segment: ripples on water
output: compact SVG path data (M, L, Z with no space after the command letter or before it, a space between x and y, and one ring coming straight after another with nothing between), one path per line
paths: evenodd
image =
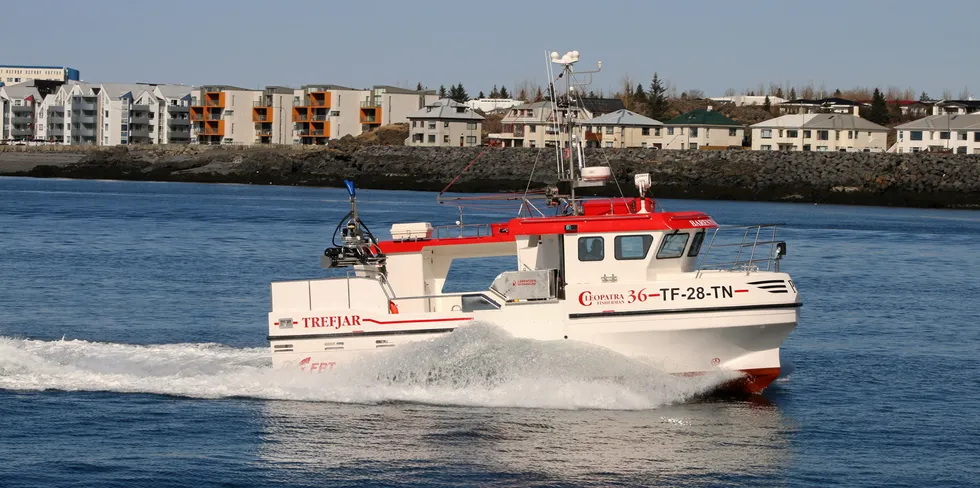
M664 201L669 210L705 209L724 225L782 221L790 252L783 265L801 288L805 302L801 325L785 345L783 378L754 400L704 400L699 394L720 378L679 379L589 347L517 340L494 328L480 325L321 376L271 371L264 343L269 281L321 275L316 259L347 204L342 190L211 185L0 179L0 270L0 486L198 486L216 484L314 486L412 485L877 486L967 486L980 475L976 459L980 426L974 407L980 398L974 372L978 334L976 302L980 214L972 212L724 202ZM361 212L374 230L385 230L392 220L456 221L456 208L434 205L432 194L363 191ZM506 259L483 268L452 269L456 287L485 287ZM470 223L511 215L485 211L467 214Z

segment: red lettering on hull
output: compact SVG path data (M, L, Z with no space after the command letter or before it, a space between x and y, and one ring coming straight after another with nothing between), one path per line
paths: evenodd
M360 316L355 315L353 316L337 316L315 317L304 317L303 319L304 328L328 328L339 329L342 327L357 327L362 325Z

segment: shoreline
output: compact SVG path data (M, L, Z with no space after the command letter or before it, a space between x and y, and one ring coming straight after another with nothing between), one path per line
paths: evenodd
M40 150L0 150L0 176L97 180L214 183L341 188L343 179L353 179L361 189L439 191L463 171L448 193L489 193L524 192L530 178L532 190L555 181L554 149L488 148L426 148L395 146L366 146L347 149L186 147L102 147L72 151L69 147ZM980 157L929 154L837 153L789 153L746 151L658 151L639 149L592 150L591 161L610 165L626 196L636 195L631 176L648 171L655 182L651 190L655 198L806 203L918 208L980 209ZM600 196L620 195L612 182Z

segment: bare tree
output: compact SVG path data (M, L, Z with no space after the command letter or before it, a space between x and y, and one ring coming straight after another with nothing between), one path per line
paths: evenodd
M946 100L950 100L953 99L952 91L948 88L943 90L942 95L942 99Z
M525 102L529 102L533 101L533 98L539 89L537 84L526 79L515 85L516 90L513 92L516 98Z
M907 87L902 93L902 100L914 100L915 98L915 90L911 87Z
M885 98L888 100L897 100L901 99L902 94L902 90L898 87L894 85L889 85L885 91Z
M813 99L816 92L813 85L813 81L809 81L807 85L803 86L799 91L799 97L806 99Z
M684 92L687 96L688 99L701 99L705 98L705 94L704 94L703 90L697 89L689 89Z
M727 88L724 93L724 96L728 97L737 95L736 94L736 92L734 88Z
M970 91L968 87L964 87L963 91L960 94L960 99L962 100L966 100L970 98L971 96Z
M628 73L621 78L619 91L614 95L621 100L626 109L631 111L635 109L634 91L633 91L636 84Z
M770 82L769 85L767 95L774 96L780 91L780 87L777 83L773 82Z
M765 86L763 82L759 82L756 89L755 93L760 96L765 95Z

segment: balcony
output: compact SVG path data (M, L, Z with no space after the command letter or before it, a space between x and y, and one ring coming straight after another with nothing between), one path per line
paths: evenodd
M223 131L222 131L217 127L208 126L201 128L198 132L199 135L210 136L219 136L223 135Z
M294 107L292 115L293 122L308 122L310 119L310 114L308 110L304 107Z
M34 119L32 113L27 115L16 115L11 118L11 124L28 124L33 123Z
M360 102L360 107L363 108L380 108L381 106L380 99L375 99L373 100L369 99L364 101Z
M311 131L306 129L299 129L295 130L296 135L303 136L309 136L311 135Z
M73 99L70 107L74 110L79 110L96 111L96 104L93 100L92 102L82 101L85 99Z
M331 108L331 99L330 92L313 92L309 94L309 106L315 108Z
M167 123L171 126L189 126L190 124L190 120L186 118L170 118Z
M10 132L12 137L28 136L32 136L34 132L32 128L28 127L12 127Z
M325 114L313 114L311 120L316 121L325 121L329 119L329 115Z
M10 108L11 112L16 113L34 113L34 106L32 105L20 106L11 106Z
M141 125L139 126L130 126L130 133L131 137L149 137L149 127L145 125Z
M206 120L203 113L193 112L190 113L190 114L189 120L193 122L198 122Z
M225 103L224 93L217 92L219 93L210 93L206 94L203 102L203 106L208 107L224 107Z
M149 112L131 112L131 123L144 124L149 123Z
M257 107L253 108L252 113L252 122L273 122L273 113L270 109L270 107L264 107Z
M381 108L362 108L360 111L360 123L366 125L381 125L382 121L381 112Z
M168 112L173 113L178 112L185 112L189 111L189 107L188 106L176 105L167 105L167 108Z

